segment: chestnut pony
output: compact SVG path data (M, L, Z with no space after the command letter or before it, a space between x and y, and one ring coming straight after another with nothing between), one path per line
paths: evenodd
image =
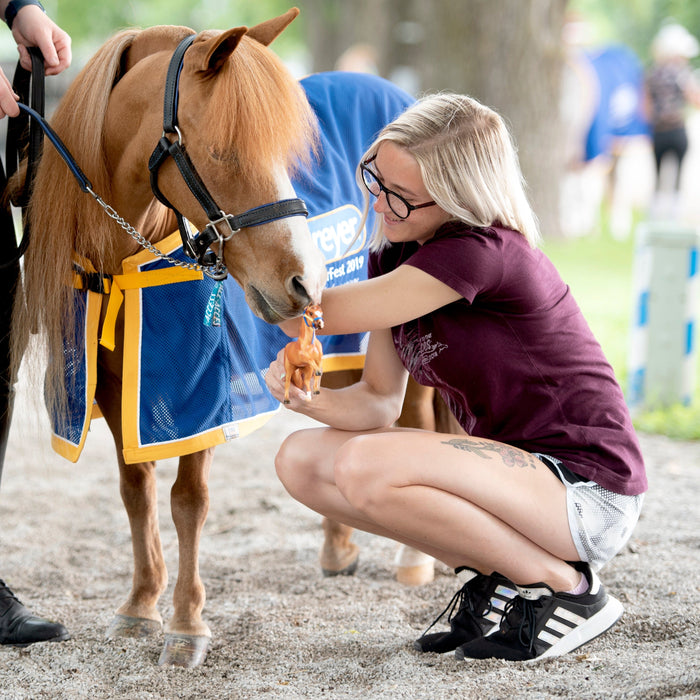
M198 33L182 58L177 105L179 135L200 178L225 217L295 196L288 174L310 152L315 136L315 119L298 84L267 46L299 13L296 9L254 27ZM162 26L143 30L129 29L116 34L99 49L70 87L54 114L52 125L102 200L154 245L177 228L172 212L155 198L149 183L149 157L164 134L163 121L166 76L173 52L194 31L186 27ZM24 263L24 290L14 315L14 365L17 369L30 331L38 331L45 340L47 403L54 410L65 406L63 338L72 336L75 319L70 284L73 259L87 259L100 274L120 274L122 261L141 247L82 190L48 142L37 170L28 213L32 239ZM133 585L108 631L111 636L138 636L160 631L163 622L156 605L168 582L158 528L154 461L126 464L122 455L122 352L122 317L117 318L115 350L98 349L96 401L114 437L120 472L120 492L130 520L134 562ZM224 251L220 261L240 285L253 312L270 323L299 315L308 304L319 301L325 277L323 262L302 216L289 215L220 237L214 253ZM181 457L171 496L171 508L179 542L179 566L173 599L173 618L168 622L160 664L193 667L204 661L211 633L201 615L206 595L198 570L199 537L208 511L207 478L213 455L212 448ZM211 223L170 157L159 168L157 185L164 198L201 232Z

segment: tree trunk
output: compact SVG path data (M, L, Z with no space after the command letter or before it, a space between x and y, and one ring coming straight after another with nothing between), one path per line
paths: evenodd
M561 34L567 0L435 0L430 3L419 3L420 21L426 30L423 57L418 66L423 89L430 92L443 89L469 94L498 111L507 120L518 147L521 166L529 188L530 199L540 221L542 231L545 236L560 236L558 184L564 169L563 133L559 113L562 55Z
M339 56L353 44L364 43L374 46L379 73L416 94L446 90L468 94L498 111L507 121L516 142L532 205L539 219L543 236L560 236L559 182L564 170L563 130L559 111L563 56L561 37L567 0L387 0L300 0L314 61L313 70L333 70Z

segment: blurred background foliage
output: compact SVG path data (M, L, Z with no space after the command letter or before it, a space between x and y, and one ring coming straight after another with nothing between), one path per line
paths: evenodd
M89 51L117 29L129 26L150 26L156 24L183 24L197 30L253 24L285 11L295 3L288 0L138 0L115 3L96 3L91 0L45 0L44 5L50 14L72 37L78 54L83 54L85 46ZM694 35L700 36L700 3L686 0L572 0L563 3L568 9L580 12L590 21L595 30L594 40L602 41L619 41L631 47L646 63L650 41L662 22L671 17L682 24ZM302 9L302 16L279 41L280 52L289 56L304 54L306 45L305 26L309 20L304 9L317 10L321 6L321 19L331 27L343 15L342 6L349 8L351 16L363 4L362 0L325 0L314 2L299 1L295 4ZM473 21L473 12L480 10L480 0L458 0L450 3L460 13L465 24ZM337 44L337 57L364 34L362 26L350 27L343 28L347 40ZM530 0L492 0L489 4L502 7L505 16L511 4L530 4ZM371 3L379 17L392 9L390 1L378 0ZM444 4L444 0L430 0L428 9ZM410 5L410 0L400 0L399 4ZM356 17L362 18L364 11Z
M573 0L570 4L571 8L578 11L589 20L595 29L595 40L602 42L620 42L632 48L645 64L650 62L649 48L653 37L661 25L671 18L684 26L695 36L700 36L700 3L693 0L602 0Z
M51 16L70 34L79 53L86 45L89 50L119 28L130 26L146 27L156 24L183 24L198 30L216 27L223 29L241 24L254 24L285 11L295 3L288 0L149 0L134 0L116 3L97 3L90 0L45 0L44 5ZM601 41L619 41L633 48L643 61L647 61L650 42L661 23L671 16L696 36L700 36L700 3L681 0L569 0L568 8L582 13L595 27L595 39ZM285 37L280 38L280 45L288 55L304 54L304 24L306 20L303 13L299 22L292 26ZM358 5L358 0L346 0L342 3L327 0L325 14L330 24L338 13L336 5L343 4L351 8ZM479 0L462 0L456 4L461 7L465 22L469 22L471 13L480 5ZM492 0L491 4L508 7L508 0ZM349 47L338 45L338 56ZM296 4L304 11L305 2L301 0ZM379 0L373 4L380 7L386 3ZM439 0L426 5L442 4ZM347 34L356 34L348 28Z

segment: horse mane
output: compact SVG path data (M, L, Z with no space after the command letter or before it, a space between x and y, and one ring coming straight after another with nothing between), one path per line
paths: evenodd
M213 141L222 144L230 144L235 151L227 155L234 156L239 170L245 173L245 177L254 181L257 174L268 172L270 162L282 163L291 174L308 164L317 147L317 121L300 84L290 76L288 69L276 55L254 39L244 36L241 43L221 69L221 78L213 81L207 116L209 133L218 135Z
M13 377L16 377L32 331L35 335L28 358L37 368L47 366L46 391L49 410L62 409L67 405L63 377L65 361L61 348L63 336L71 337L75 322L75 312L70 284L74 252L88 256L98 270L110 237L104 232L107 218L91 197L83 192L54 148L46 141L32 187L27 214L31 232L31 242L25 255L22 293L18 295L13 309L12 358ZM132 29L117 33L97 51L69 87L57 108L51 121L53 127L71 153L75 154L81 168L92 184L95 192L102 193L107 189L108 177L102 146L103 125L112 86L119 75L122 52L133 42L140 30Z

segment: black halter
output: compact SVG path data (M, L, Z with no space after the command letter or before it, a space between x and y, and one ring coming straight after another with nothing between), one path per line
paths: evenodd
M198 174L182 143L182 135L177 124L179 81L185 53L194 40L195 35L190 35L181 41L173 55L168 69L165 88L163 133L149 160L150 179L152 191L159 201L171 209L176 215L185 253L204 267L207 274L216 279L226 278L227 271L223 261L223 244L242 228L257 226L279 219L297 215L309 216L305 203L300 198L286 199L254 208L237 215L225 214L215 202ZM158 171L163 162L172 156L185 182L206 213L209 223L197 237L193 236L186 220L161 192L158 186ZM216 253L208 248L218 240L220 250ZM166 135L174 136L176 140L172 141ZM224 229L223 235L219 230L219 226Z

